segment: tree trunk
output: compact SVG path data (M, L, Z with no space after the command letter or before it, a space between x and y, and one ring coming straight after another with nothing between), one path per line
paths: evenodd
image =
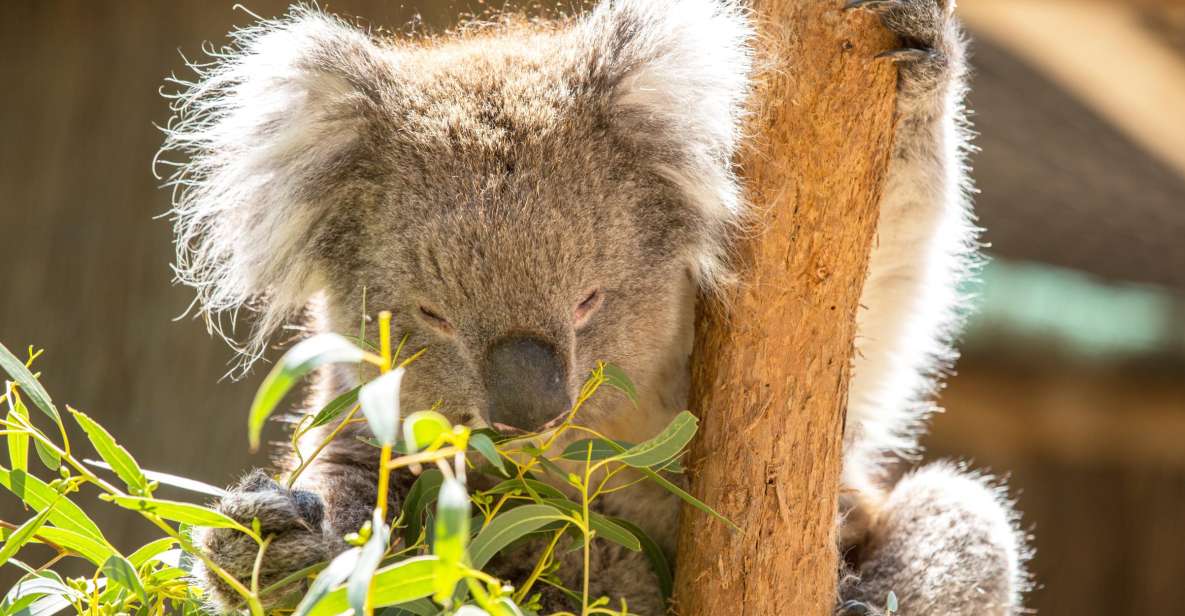
M878 202L890 154L896 73L890 62L874 60L875 54L892 46L892 38L868 14L843 12L841 1L754 0L760 74L748 129L752 142L740 158L755 227L736 246L740 282L723 301L705 300L699 308L692 376L692 407L702 413L701 431L691 455L691 492L741 527L739 533L690 509L684 512L677 566L676 603L681 616L733 614L825 615L834 611L837 575L836 518L845 410L858 304L874 237Z

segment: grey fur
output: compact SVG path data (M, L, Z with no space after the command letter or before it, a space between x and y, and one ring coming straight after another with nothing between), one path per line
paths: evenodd
M648 438L685 406L695 297L729 281L726 259L731 230L743 213L732 165L749 82L751 29L745 11L732 0L614 0L577 19L530 23L514 20L436 40L383 40L307 6L234 34L235 46L220 52L177 97L165 147L189 157L174 178L178 279L197 288L199 309L220 334L222 317L248 305L261 314L241 349L250 364L275 327L308 308L311 329L355 333L365 297L366 318L388 309L410 349L429 348L404 378L401 405L411 412L439 403L453 421L481 427L490 419L483 366L490 344L516 334L542 340L560 359L563 385L573 396L598 359L618 364L635 380L642 398L636 407L613 391L601 392L583 409L581 421L627 442ZM846 442L843 544L861 557L842 576L843 608L873 604L893 589L907 615L1016 613L1022 588L1024 550L1007 502L982 480L945 466L922 471L891 491L880 484L886 454L910 451L925 413L910 401L863 395L853 396ZM880 340L876 316L905 321L914 311L904 302L884 308L883 296L911 296L954 287L973 236L959 189L935 177L961 178L961 146L944 141L960 121L964 45L949 6L936 0L883 0L866 4L916 50L901 55L896 149L882 211L881 238L865 293L861 339ZM262 566L264 583L344 549L341 537L368 520L376 493L376 454L353 425L287 490L261 474L250 475L221 502L222 511L245 523L257 517L274 539ZM660 614L663 604L644 558L597 541L593 592L626 599L635 613ZM680 501L651 484L606 497L604 512L630 518L673 553ZM911 378L907 396L926 396L952 318L944 312L927 323L904 377L858 361L854 390L887 378ZM255 554L247 539L225 530L204 530L199 540L208 555L241 580L249 578ZM951 251L926 252L919 246L945 232L926 218L914 231L926 242L902 240L889 232L920 217L916 212L948 212L955 221ZM886 264L902 259L920 265L936 262L952 275L937 281L904 278L881 288ZM368 376L340 369L323 375L312 407ZM218 579L206 575L213 602L226 611L235 601ZM390 504L395 512L412 476L398 472ZM899 352L872 345L863 354L891 366ZM523 561L508 558L497 571L513 580Z

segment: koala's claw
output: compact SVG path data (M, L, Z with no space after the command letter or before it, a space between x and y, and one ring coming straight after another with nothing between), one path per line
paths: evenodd
M899 66L899 101L902 109L918 109L929 101L938 100L937 94L955 78L961 66L964 45L957 21L953 13L954 2L950 0L847 0L844 10L867 10L875 14L886 29L898 36L903 42L902 47L877 54L876 58L890 60Z
M219 511L249 528L258 519L260 535L271 538L260 572L260 584L263 588L298 570L329 558L330 544L322 527L325 509L320 497L310 492L287 489L257 469L244 478L218 504ZM232 529L208 528L201 530L197 538L198 546L213 562L244 584L249 585L259 547L251 537ZM203 580L213 602L224 611L238 603L238 597L228 585L211 572L203 571ZM297 588L281 589L274 597L264 597L265 601L279 599Z

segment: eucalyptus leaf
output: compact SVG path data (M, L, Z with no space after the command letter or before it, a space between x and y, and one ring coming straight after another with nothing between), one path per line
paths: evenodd
M698 417L687 411L683 411L676 416L663 431L653 438L632 447L610 459L638 468L647 468L662 464L679 455L693 438L698 428Z
M669 599L673 592L673 573L666 555L659 545L640 528L627 520L619 518L612 518L613 522L633 534L638 541L644 554L650 562L651 567L659 582L660 589L665 599Z
M399 397L401 382L404 372L404 368L397 368L362 386L359 392L359 402L372 432L381 445L395 445L400 417L400 404Z
M701 501L661 476L657 473L647 468L644 468L640 471L653 481L694 507L718 519L735 531L741 532L741 530L736 524Z
M339 416L347 409L357 403L359 391L361 386L352 389L336 397L322 408L314 418L308 427L313 428L328 424Z
M9 452L9 458L12 468L24 471L28 471L28 460L29 434L14 430L7 435L7 441ZM7 415L7 422L17 424L28 424L29 416L28 411L18 393L9 382L7 388L8 402L10 410Z
M606 363L602 365L602 373L606 384L617 389L627 396L636 407L639 400L636 387L621 368L612 364Z
M627 451L632 445L623 441L609 441L598 438L588 438L579 440L571 443L565 448L560 457L564 459L583 462L589 460L594 462L609 458ZM590 455L589 449L590 445L592 450Z
M373 590L371 594L371 606L376 608L402 604L431 595L433 591L433 579L437 558L433 556L422 556L405 560L379 569L373 577ZM350 608L346 588L338 588L326 595L310 612L310 616L326 616L342 614Z
M333 588L344 582L355 568L361 553L361 548L354 547L343 552L333 559L328 566L319 573L294 611L292 616L306 616L311 613L321 599Z
M253 451L258 449L264 423L285 395L299 379L320 366L332 363L356 363L364 360L365 352L339 334L327 333L314 336L297 344L287 351L268 375L258 389L250 410L248 420L248 434L250 446Z
M99 528L83 510L66 497L61 495L50 486L38 478L23 471L17 470L10 471L0 467L0 484L11 492L27 505L38 511L45 510L50 504L54 503L49 519L51 523L58 527L75 531L109 545Z
M452 595L457 583L463 578L463 572L460 567L465 559L465 549L469 538L470 518L470 500L464 485L454 478L446 478L441 486L437 502L437 512L434 523L433 552L438 558L436 575L434 581L434 599L439 603L445 603Z
M443 434L452 431L452 425L443 415L435 411L418 411L411 414L402 422L404 443L408 453L415 453L430 446Z
M87 435L95 449L102 458L126 485L131 493L135 495L150 495L148 480L138 464L125 448L119 445L105 428L84 413L67 406L67 410L72 414L75 420Z
M38 538L46 540L73 551L97 566L102 566L106 560L118 554L113 547L104 542L73 530L45 525L37 532ZM49 518L53 521L53 513Z
M227 516L215 510L195 504L145 497L127 496L111 496L111 501L127 509L149 513L167 520L185 523L194 526L214 528L229 528L239 530L247 534L252 534L246 527Z
M101 570L108 580L122 586L137 595L144 604L148 602L147 594L135 569L129 561L119 555L112 555L102 566Z
M61 462L59 454L45 445L42 441L35 439L33 441L34 447L39 459L46 468L52 471L56 471L61 467Z
M60 428L62 424L60 416L49 395L34 375L29 371L24 362L18 359L0 342L0 367L11 376L39 409L53 420Z
M389 530L382 518L380 512L376 510L373 516L370 536L359 552L357 559L346 583L348 601L355 614L366 614L364 607L368 595L371 591L372 580L386 550L389 537Z
M492 521L483 528L471 542L469 550L472 568L482 569L493 556L516 540L552 522L566 520L567 516L552 506L541 504L529 504L518 507L494 517Z
M52 510L52 505L25 522L11 532L0 549L0 565L5 564L22 547L29 542L40 528L44 525Z
M557 499L566 499L565 494L553 486L538 480L526 478L513 478L499 483L483 493L490 494L501 494L511 492L517 492L528 495L534 498Z
M176 540L170 537L158 539L140 547L128 556L129 563L138 568L151 560L157 559L160 555L169 550L176 544Z
M227 494L226 490L195 480L166 473L144 469L140 469L148 480L198 493L204 494L221 498ZM109 470L115 470L110 464L100 461L84 459L84 463Z
M478 432L473 432L469 438L469 447L475 450L504 476L508 475L501 455L498 451L493 441L488 435Z
M419 537L423 528L422 523L423 515L429 504L435 500L443 481L443 475L438 469L433 468L426 470L415 480L404 498L402 509L402 517L404 525L403 536L406 545L413 545Z
M630 531L609 518L596 512L589 511L589 526L596 532L596 536L612 541L632 551L639 551L643 548L636 536ZM580 505L567 500L547 499L545 503L571 515L582 516L582 509Z

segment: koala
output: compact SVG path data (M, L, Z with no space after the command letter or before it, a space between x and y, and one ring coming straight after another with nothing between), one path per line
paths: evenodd
M358 332L359 317L387 310L410 349L428 348L402 381L401 406L408 410L439 406L456 424L533 432L565 413L598 359L623 367L640 392L636 405L614 391L595 396L582 411L581 422L632 443L651 437L686 405L695 301L732 282L728 246L748 214L734 169L756 56L750 14L735 0L607 0L586 13L553 20L508 19L436 38L379 37L315 7L296 5L285 16L241 30L177 93L163 151L183 156L173 177L177 278L196 290L196 305L216 332L243 307L257 313L246 341L235 345L249 365L281 325L303 317L308 331ZM885 54L899 69L895 144L860 314L846 429L839 546L845 554L836 613L880 613L891 590L903 615L1012 615L1020 612L1027 550L1005 491L994 480L951 463L932 464L891 482L893 463L914 454L958 322L959 284L973 268L976 243L965 160L969 137L963 110L966 46L950 0L854 0L835 9L873 11L907 46ZM351 424L289 490L259 470L248 475L221 500L221 511L275 536L260 569L263 586L344 549L343 536L368 521L377 493L377 450L358 441L366 428ZM627 599L633 614L666 612L648 565L640 555L596 542L592 593ZM680 501L645 483L607 498L606 512L633 520L673 554ZM249 580L256 546L231 530L205 529L197 541L209 558L235 575ZM310 408L357 384L353 369L324 372ZM216 609L235 610L235 597L217 578L205 576ZM389 502L394 511L413 477L396 472Z

